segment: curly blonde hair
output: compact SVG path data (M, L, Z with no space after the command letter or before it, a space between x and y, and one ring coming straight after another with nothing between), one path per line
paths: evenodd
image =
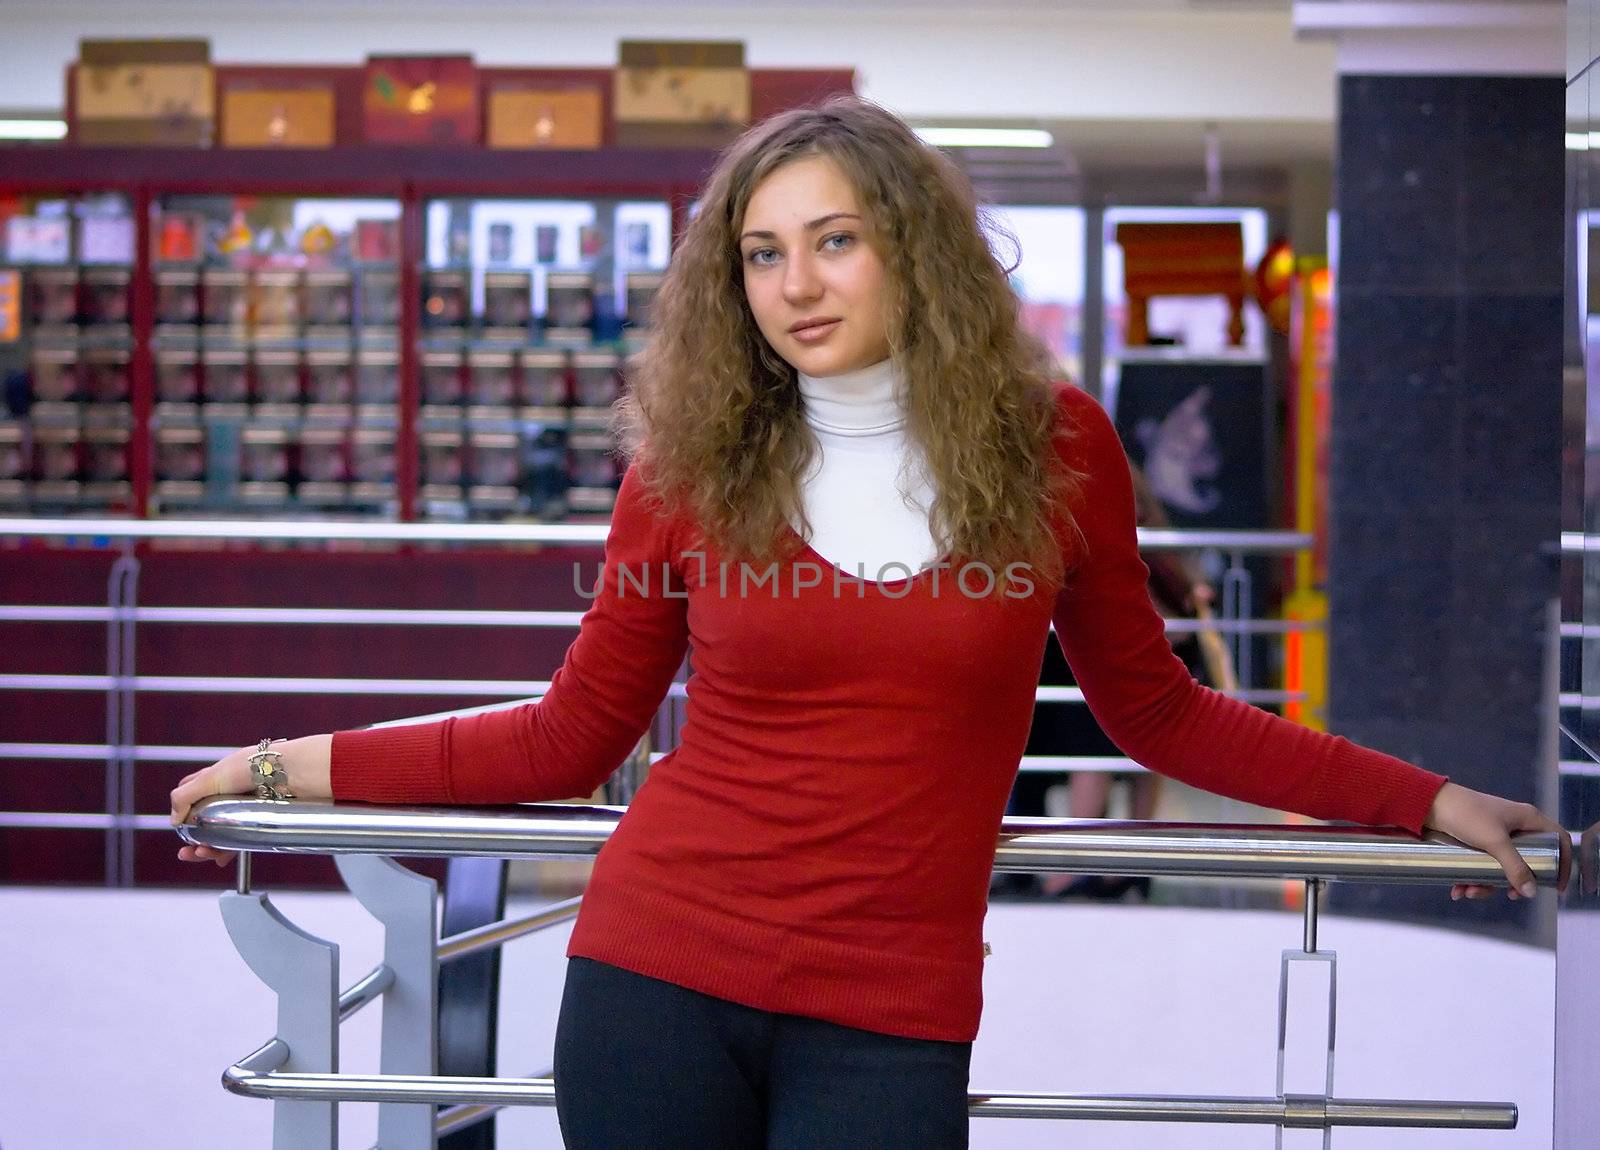
M986 239L972 188L958 168L884 108L851 96L775 115L743 134L718 160L655 299L651 342L629 367L630 390L616 407L614 427L647 488L672 508L686 502L707 543L726 558L790 558L800 544L786 529L791 512L805 524L799 482L818 447L804 420L795 369L776 354L758 330L744 291L738 238L753 191L769 173L798 158L820 156L835 162L854 187L885 267L889 348L907 383L907 433L921 449L935 494L929 527L943 554L998 568L1025 561L1046 581L1061 579L1060 541L1051 525L1074 527L1064 503L1078 476L1058 464L1054 390L1048 353L1019 326L1019 303Z

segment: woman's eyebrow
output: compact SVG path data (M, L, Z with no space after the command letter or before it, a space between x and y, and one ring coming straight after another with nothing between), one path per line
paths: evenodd
M813 231L839 219L853 219L860 221L862 217L855 213L839 211L827 214L811 221L804 225L805 230ZM777 239L776 234L766 230L750 230L743 233L740 238L741 242L748 238Z

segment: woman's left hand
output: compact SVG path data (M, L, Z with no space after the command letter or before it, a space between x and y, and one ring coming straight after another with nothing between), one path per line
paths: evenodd
M1533 874L1513 845L1510 836L1521 832L1557 832L1560 855L1558 889L1565 889L1571 869L1571 841L1564 828L1530 804L1519 803L1446 782L1437 794L1424 821L1425 827L1443 832L1462 843L1484 851L1498 860L1509 881L1509 898L1532 897L1538 892ZM1452 899L1489 897L1496 887L1479 884L1456 884L1451 891Z

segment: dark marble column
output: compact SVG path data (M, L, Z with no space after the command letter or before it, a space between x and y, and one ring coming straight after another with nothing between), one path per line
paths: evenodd
M1541 799L1542 683L1547 606L1557 584L1548 548L1558 537L1562 346L1563 172L1563 85L1559 77L1346 75L1340 78L1335 204L1338 212L1337 357L1332 408L1329 723L1334 732L1423 765L1468 786L1528 802ZM1518 933L1526 926L1526 904L1451 904L1442 888L1343 885L1332 892L1335 907Z

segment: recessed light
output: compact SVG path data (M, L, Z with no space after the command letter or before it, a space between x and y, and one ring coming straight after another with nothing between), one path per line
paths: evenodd
M67 123L60 119L34 118L0 118L0 140L63 140L67 134Z

